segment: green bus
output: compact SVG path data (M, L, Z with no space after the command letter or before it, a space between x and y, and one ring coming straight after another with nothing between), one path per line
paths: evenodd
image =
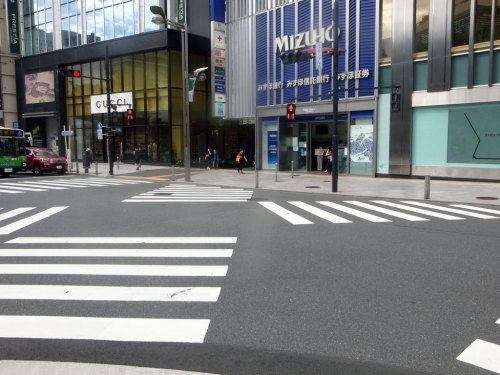
M5 177L13 173L26 169L25 139L24 131L19 129L0 127L0 174Z

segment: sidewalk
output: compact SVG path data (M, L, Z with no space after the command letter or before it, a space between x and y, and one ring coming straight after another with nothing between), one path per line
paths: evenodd
M338 176L338 193L332 193L332 180L331 175L315 172L295 172L293 178L291 172L280 172L277 177L275 171L258 171L258 189L264 189L282 191L316 193L402 199L424 199L425 181L421 179L389 178L381 177L376 178L357 176ZM430 198L426 201L443 201L467 203L500 205L500 182L481 182L431 179L430 188ZM242 175L231 169L214 169L208 170L191 168L191 183L255 189L256 185L255 170L247 168ZM143 165L138 172L133 164L125 163L115 164L113 170L113 175L135 175L154 179L154 176L161 176L161 180L170 181L172 174L172 167L149 165ZM98 163L98 177L109 177L109 168L107 164ZM184 168L175 166L176 183L184 182ZM89 171L89 175L95 175L95 168L94 163ZM80 166L80 174L84 173Z

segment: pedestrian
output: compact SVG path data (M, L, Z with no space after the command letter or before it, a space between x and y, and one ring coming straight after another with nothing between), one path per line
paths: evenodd
M331 174L332 170L332 155L333 155L331 147L329 146L326 151L325 153L326 159L326 168L325 172L329 174Z
M245 157L244 151L245 150L241 149L240 150L236 157L236 161L238 170L238 174L239 173L243 174L243 170L244 162L248 161L247 160L246 155Z
M206 169L209 170L210 170L210 166L212 159L212 154L210 148L208 148L205 157L206 165Z
M141 151L140 146L136 146L134 152L134 161L136 168L136 170L139 170L141 166Z
M93 155L91 150L89 146L87 146L84 151L83 154L83 158L82 163L85 170L85 173L88 173L88 169L89 169L93 160Z
M318 149L315 150L315 153L317 157L317 170L319 171L323 171L323 164L324 150L321 145L320 145Z
M215 148L213 149L212 158L212 167L214 168L218 168L218 154Z

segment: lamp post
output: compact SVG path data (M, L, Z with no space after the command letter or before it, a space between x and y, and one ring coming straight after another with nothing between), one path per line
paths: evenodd
M332 145L333 150L332 175L332 192L338 192L338 119L338 52L339 44L337 28L338 30L338 3L336 0L332 0L332 22L333 26L332 30L333 34L333 60L332 79L333 77L332 86L332 102L333 106L332 111L333 124Z
M167 26L171 26L176 29L181 31L182 36L181 39L182 61L183 83L183 124L184 146L184 157L185 181L191 181L190 170L191 163L190 146L191 142L190 137L189 101L189 77L188 70L189 72L188 59L188 32L187 21L185 18L185 23L180 23L168 20L162 8L154 5L149 7L153 15L152 22L156 24L163 24Z

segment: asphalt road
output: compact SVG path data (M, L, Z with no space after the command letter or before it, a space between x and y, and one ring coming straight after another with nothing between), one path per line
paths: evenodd
M67 181L64 190L24 191L18 194L0 193L0 215L24 207L34 207L0 222L0 286L52 285L128 287L191 287L220 288L217 299L211 302L171 301L140 301L75 299L0 297L0 359L65 361L118 364L229 374L491 374L486 369L456 359L477 339L500 345L500 281L499 220L459 215L462 220L450 220L422 215L413 210L404 213L425 217L427 221L412 221L359 207L346 201L374 204L367 198L256 190L239 202L224 201L242 193L223 189L215 194L217 202L181 202L178 197L167 202L158 200L173 193L164 189L169 182L141 179L136 173L133 178L122 176L108 178L98 186L77 187L76 180L97 183L92 176L67 176L17 177L7 181L14 183L29 181L32 187L40 190L51 181ZM158 342L128 338L139 332L124 332L125 339L57 339L18 337L15 324L26 325L29 321L18 317L86 317L140 319L148 320L185 319L209 322L199 342ZM113 270L94 275L87 274L88 269L71 274L72 265L116 266L163 265L214 267L226 270L221 276L110 275ZM317 201L328 201L375 214L388 222L373 222L335 210L335 214L351 222L333 223L306 211L311 206L334 212ZM173 249L188 252L194 247L201 250L232 249L231 255L212 257L145 256L148 250ZM235 243L164 244L154 242L160 238L230 238ZM276 204L312 223L295 225L264 206L270 203ZM140 255L103 255L106 250L137 250ZM47 257L51 250L83 251L80 257L57 254ZM34 263L36 271L11 271L11 267ZM79 237L99 239L93 245L73 241ZM44 274L40 270L63 263L63 269ZM85 321L68 321L67 335L71 337L72 327ZM21 250L39 249L39 253L20 256ZM56 319L50 331L54 332L64 325ZM60 206L60 210L42 219L43 213ZM50 240L66 237L65 244Z

